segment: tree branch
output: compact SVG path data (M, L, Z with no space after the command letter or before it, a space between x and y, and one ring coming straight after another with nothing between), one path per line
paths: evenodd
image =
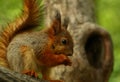
M18 73L7 69L3 67L0 67L0 82L49 82L47 81L35 78L32 77L27 75Z

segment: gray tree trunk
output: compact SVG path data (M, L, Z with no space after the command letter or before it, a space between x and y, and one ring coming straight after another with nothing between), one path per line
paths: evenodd
M107 32L99 26L95 24L95 20L94 9L95 5L93 0L45 0L47 9L47 23L49 23L52 16L53 11L57 9L58 10L60 11L62 15L62 19L66 18L64 17L69 17L70 21L68 30L71 34L73 38L74 42L74 53L72 57L71 58L72 62L72 66L70 67L60 66L53 68L51 74L51 78L64 80L66 82L108 82L108 80L112 71L113 67L113 56L112 41L108 32Z

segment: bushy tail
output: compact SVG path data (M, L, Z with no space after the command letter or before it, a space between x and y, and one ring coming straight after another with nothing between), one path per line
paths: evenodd
M8 24L8 25L2 32L0 36L0 65L7 67L9 67L8 63L7 62L6 56L7 50L7 48L12 38L19 32L23 30L35 28L34 27L40 26L40 25L43 20L43 12L44 14L43 9L44 11L43 5L38 4L40 5L38 5L36 0L23 0L24 3L22 15L18 18L12 23Z

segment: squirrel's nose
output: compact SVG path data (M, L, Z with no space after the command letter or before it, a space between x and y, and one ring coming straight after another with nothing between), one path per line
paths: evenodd
M72 56L72 54L68 54L67 56Z

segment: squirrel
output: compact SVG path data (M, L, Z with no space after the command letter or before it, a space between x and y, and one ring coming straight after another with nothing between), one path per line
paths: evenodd
M51 80L49 76L50 68L54 67L55 66L60 65L62 64L66 66L68 65L69 66L72 64L68 56L72 56L73 52L73 42L72 38L70 34L67 30L68 24L68 22L61 24L61 16L59 11L56 11L55 17L52 22L48 28L43 29L39 31L32 30L35 28L39 26L40 28L41 24L42 20L43 22L44 8L42 4L40 7L36 0L23 0L23 11L20 17L16 18L16 20L9 24L8 25L7 27L2 30L0 37L0 65L5 67L11 70L21 73L27 74L32 76L36 77L39 75L36 73L41 73L43 77L42 78L51 82L64 82L60 80Z

